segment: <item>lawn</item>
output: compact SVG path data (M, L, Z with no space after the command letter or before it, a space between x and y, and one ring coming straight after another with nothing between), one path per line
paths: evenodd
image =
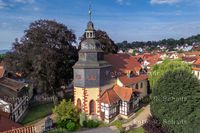
M141 127L139 128L133 129L127 132L130 133L144 133L144 129Z
M34 123L33 122L41 119L47 116L52 113L52 109L54 106L54 104L52 103L47 103L49 104L45 104L35 105L30 108L25 116L21 122L22 125L26 125L30 123Z

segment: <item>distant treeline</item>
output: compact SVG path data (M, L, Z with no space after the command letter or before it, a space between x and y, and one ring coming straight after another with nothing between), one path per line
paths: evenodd
M177 45L181 46L185 44L191 45L195 43L197 43L197 45L200 41L200 34L197 34L199 35L188 37L190 38L182 38L177 40L175 39L169 38L171 39L165 39L158 41L150 41L144 42L136 41L129 43L131 42L124 41L120 43L117 43L119 49L124 50L126 50L130 48L136 48L140 47L142 48L146 48L147 52L148 50L150 51L157 48L158 44L160 46L165 46L168 48L166 49L173 50Z
M4 59L5 55L6 54L0 54L0 61L2 61Z

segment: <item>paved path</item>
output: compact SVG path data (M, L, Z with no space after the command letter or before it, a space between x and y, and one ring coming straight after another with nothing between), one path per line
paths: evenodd
M123 124L123 127L131 127L131 126L136 128L140 127L144 124L145 124L149 116L151 115L150 110L150 105L145 106L147 107L143 107L144 110L135 118L131 121L125 124Z
M92 129L83 131L79 131L75 133L116 133L118 132L107 127L103 127L105 128L100 128Z
M35 126L36 132L37 133L41 133L41 131L43 131L42 127L43 127L45 123L45 119L46 121L47 117L50 117L48 116L44 118L33 124L31 125ZM51 115L50 118L53 118L51 119L55 120L55 116L53 115Z
M128 129L129 127L133 127L136 128L140 127L146 122L149 115L151 115L150 110L150 105L145 106L147 107L143 107L144 110L135 118L129 122L124 124L123 123L123 127L126 127ZM115 127L114 126L110 126L112 127L99 128L88 130L76 132L77 133L115 133L117 132ZM40 133L42 130L42 126L44 126L45 120L48 118L46 117L42 119L41 120L34 124L33 124L36 128L36 133ZM51 115L50 117L54 120L55 120L55 116Z

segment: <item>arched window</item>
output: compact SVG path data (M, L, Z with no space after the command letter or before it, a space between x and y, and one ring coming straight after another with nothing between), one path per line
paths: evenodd
M141 81L140 88L143 88L143 83Z
M135 88L138 89L138 84L137 85L136 83Z
M79 99L77 99L77 105L78 111L80 111L81 113L82 109L81 104L81 100Z
M96 109L95 102L94 100L91 100L89 104L90 115L95 114Z

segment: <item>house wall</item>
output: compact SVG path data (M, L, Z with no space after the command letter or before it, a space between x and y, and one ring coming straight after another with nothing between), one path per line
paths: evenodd
M194 70L193 71L194 75L199 79L200 79L200 71Z
M121 87L125 86L123 84L119 79L118 77L117 79L117 85Z
M10 103L7 102L1 99L0 100L0 105L2 110L8 113L10 113Z

